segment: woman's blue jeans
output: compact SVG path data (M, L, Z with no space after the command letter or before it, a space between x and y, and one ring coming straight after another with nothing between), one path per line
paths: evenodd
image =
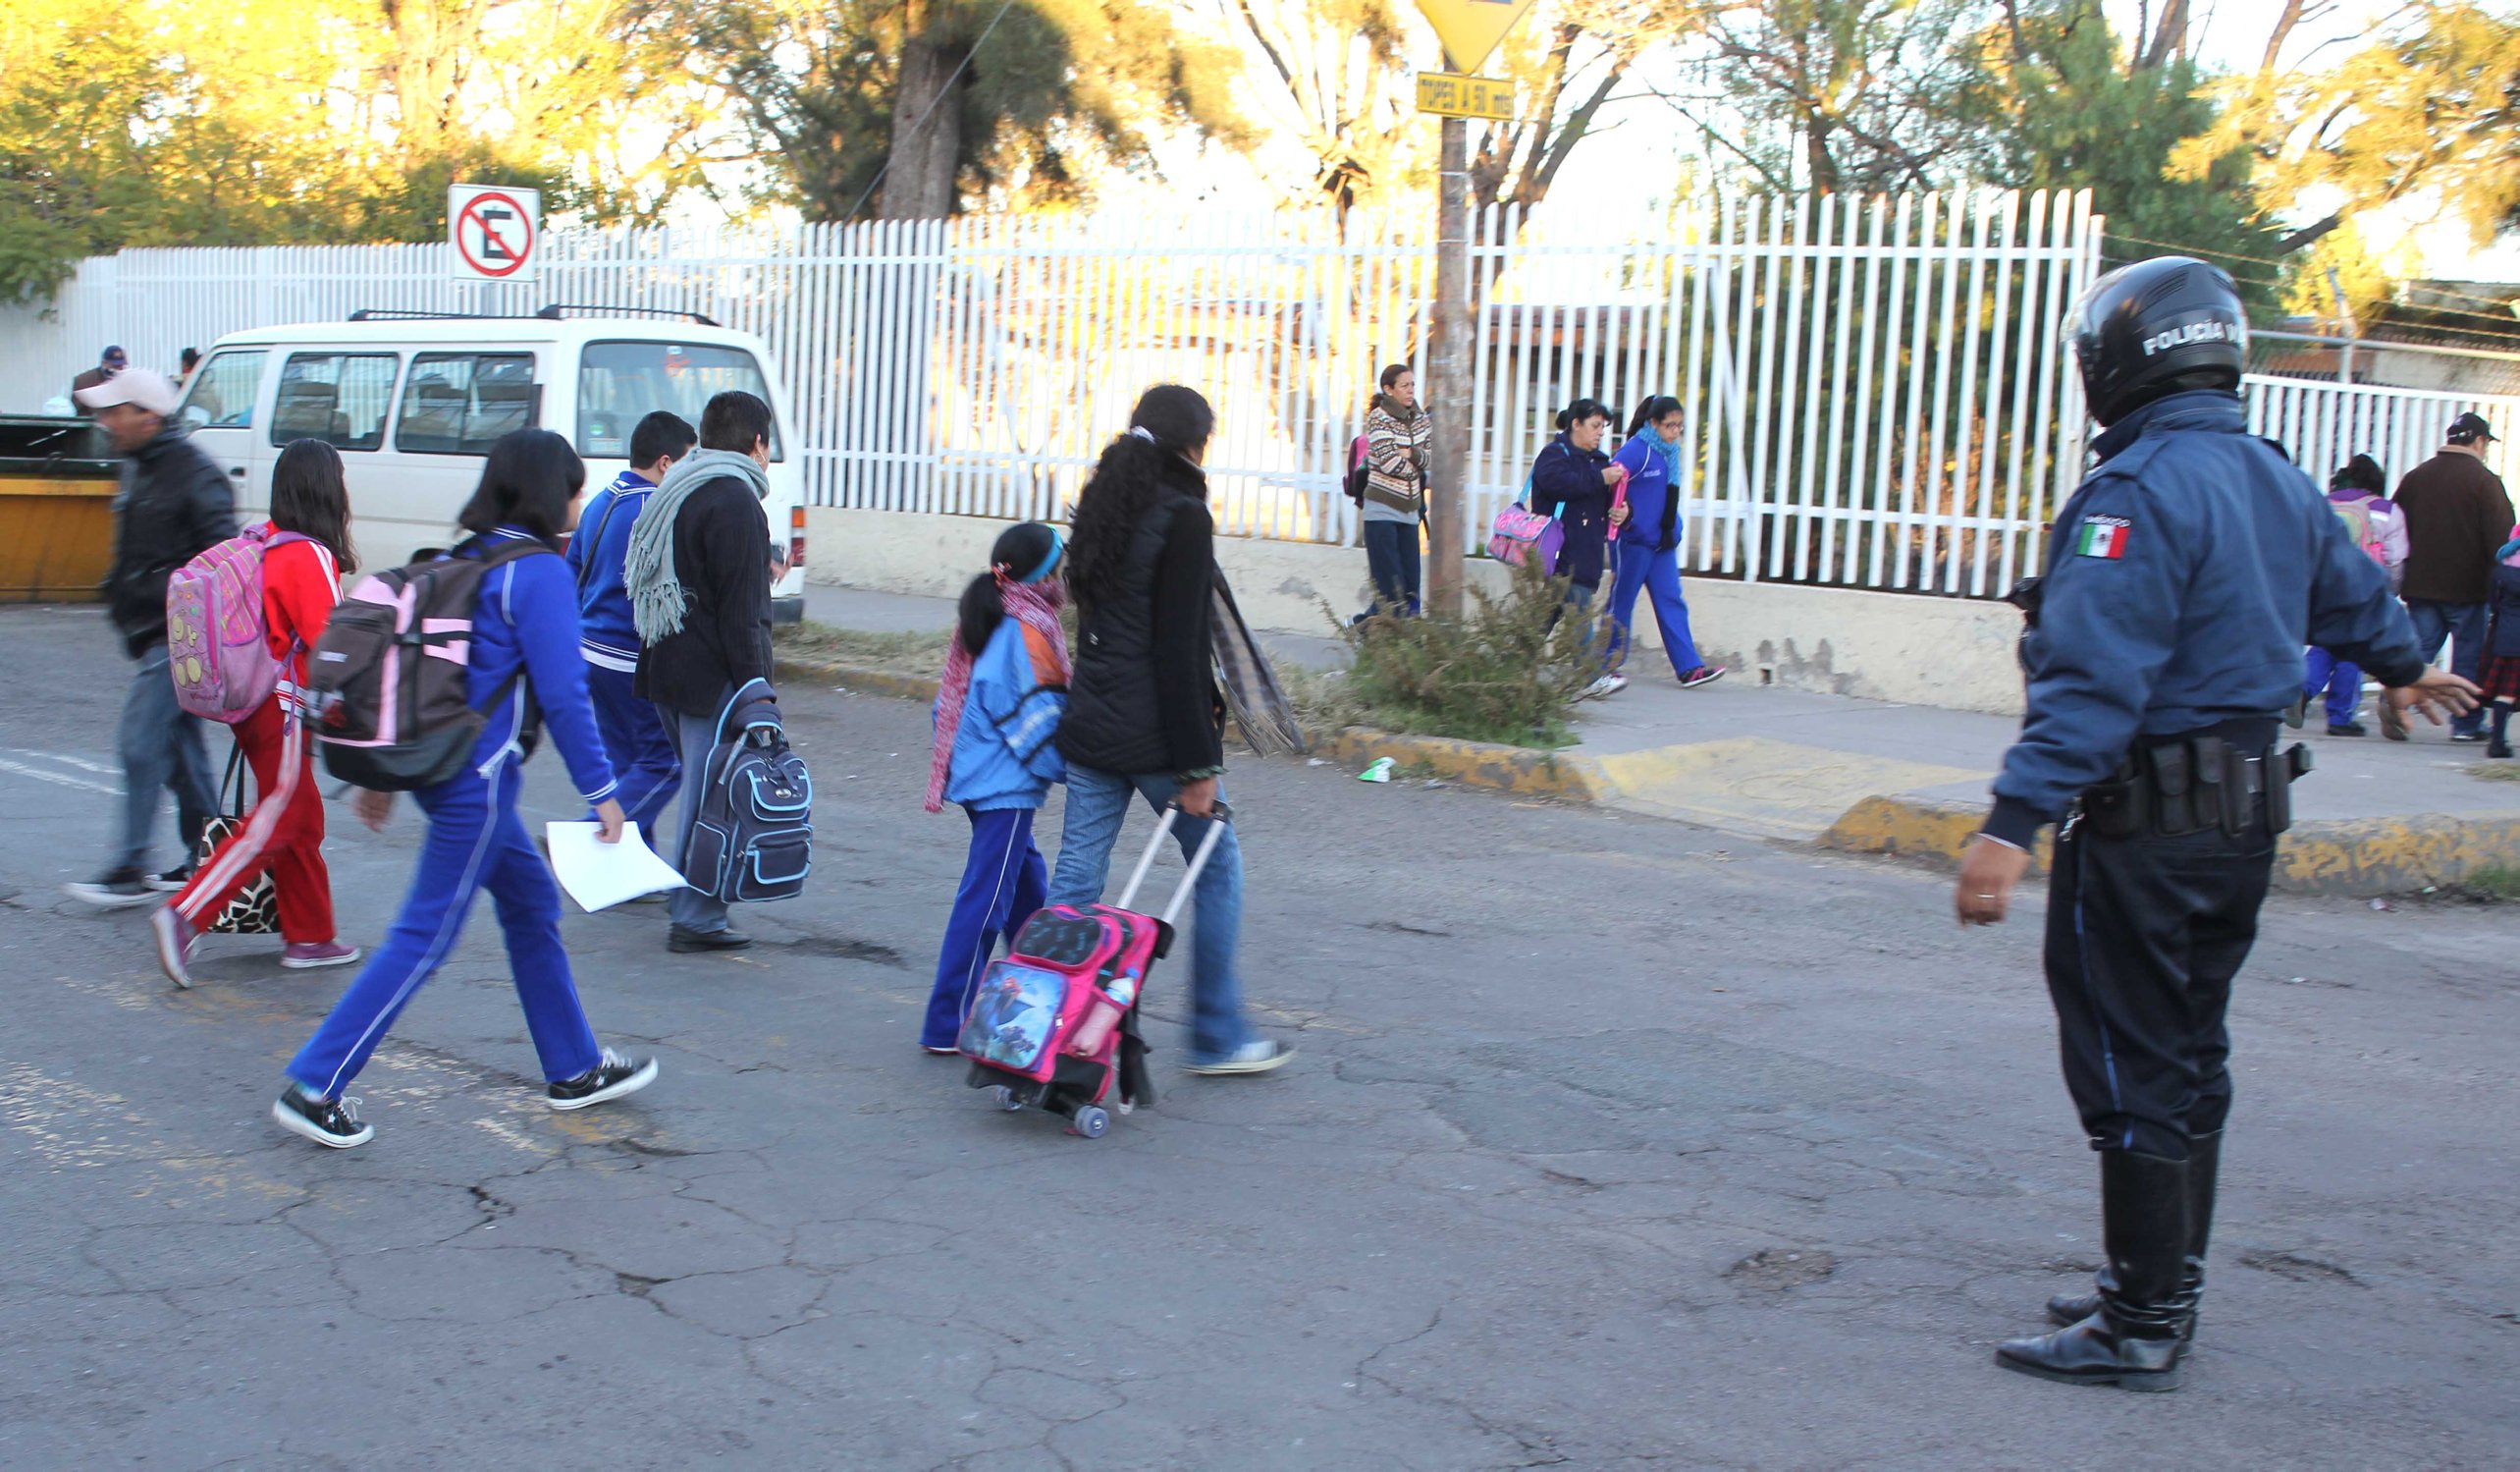
M1243 875L1237 839L1229 822L1194 892L1195 921L1191 975L1191 1063L1216 1063L1251 1041L1254 1035L1244 1017L1236 965L1241 918ZM1061 844L1046 903L1079 905L1102 900L1113 846L1122 829L1133 793L1158 813L1179 793L1180 782L1168 775L1124 776L1069 764ZM1209 821L1182 815L1172 830L1186 861L1204 841ZM1132 907L1143 913L1160 913L1163 891L1137 895ZM1150 874L1149 887L1158 884L1161 876Z

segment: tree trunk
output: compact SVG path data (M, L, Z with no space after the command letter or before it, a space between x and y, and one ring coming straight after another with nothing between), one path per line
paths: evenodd
M954 213L962 120L959 103L961 49L916 34L905 41L895 95L888 164L878 202L879 219L941 218Z

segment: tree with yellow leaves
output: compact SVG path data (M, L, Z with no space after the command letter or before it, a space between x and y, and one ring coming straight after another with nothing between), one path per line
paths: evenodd
M2217 88L2226 105L2213 127L2179 146L2171 165L2179 178L2200 179L2236 146L2254 150L2259 207L2275 213L2341 194L2343 202L2280 240L2279 249L2287 253L2321 240L2359 212L2430 191L2483 243L2520 227L2520 14L2455 0L2447 4L2409 3L2383 24L2375 40L2325 72L2281 72L2272 63Z

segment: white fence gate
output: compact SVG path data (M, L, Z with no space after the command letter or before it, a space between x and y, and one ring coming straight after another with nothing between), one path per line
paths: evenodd
M86 262L48 314L0 310L0 409L34 410L110 341L170 369L180 349L245 327L340 318L360 307L512 313L553 301L693 310L764 337L788 382L814 503L954 516L1057 517L1144 386L1168 379L1200 386L1219 409L1209 463L1220 527L1233 534L1347 542L1356 530L1338 476L1382 362L1421 359L1431 307L1434 248L1422 224L1335 227L1308 216L1160 220L986 218L777 231L551 233L535 286L456 284L440 245L137 250ZM2046 521L2082 463L2083 411L2056 328L2097 263L2101 226L2083 193L1976 191L1903 196L1756 199L1682 214L1660 240L1604 243L1549 235L1504 211L1478 221L1473 272L1481 289L1471 380L1430 407L1471 419L1472 543L1519 485L1558 408L1580 394L1628 409L1651 393L1674 393L1687 408L1688 565L1731 576L1992 596L2038 563ZM2509 423L2520 402L2252 377L2253 427L2286 442L2314 471L2363 449L2397 473L2430 452L2451 413L2476 407Z

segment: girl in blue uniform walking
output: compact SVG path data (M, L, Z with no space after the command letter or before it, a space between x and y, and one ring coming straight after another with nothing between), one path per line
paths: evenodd
M364 1065L401 1010L455 947L475 895L486 888L493 898L515 985L555 1109L573 1110L622 1097L654 1081L658 1063L600 1049L581 1007L559 930L559 890L516 811L523 763L536 736L528 710L536 707L608 842L617 841L625 820L588 697L574 581L555 547L553 556L524 556L492 570L480 582L467 657L468 696L480 710L520 668L525 678L488 715L467 768L449 781L413 793L429 824L413 884L385 942L287 1069L291 1083L272 1109L276 1120L294 1132L336 1149L361 1145L374 1134L344 1090ZM530 429L508 434L491 448L479 486L458 520L473 536L449 555L478 558L506 544L531 539L550 549L573 524L586 472L568 442L550 430ZM381 828L391 811L391 793L360 792L355 809L371 829Z
M1627 519L1616 528L1611 548L1614 580L1609 612L1614 627L1610 640L1610 668L1618 670L1630 646L1635 602L1640 591L1650 599L1666 652L1682 687L1692 688L1720 679L1726 671L1703 661L1694 643L1681 582L1678 552L1682 529L1679 508L1682 492L1674 453L1683 428L1683 406L1671 396L1654 396L1640 403L1613 463L1627 469Z
M926 809L938 813L948 800L964 807L972 830L966 866L948 923L921 1034L921 1046L931 1054L952 1054L974 992L1001 935L1011 935L1042 905L1046 886L1046 863L1033 839L1033 818L1064 767L1053 738L1065 708L1069 661L1058 610L1064 600L1060 540L1050 526L1029 521L1002 532L992 553L992 569L976 577L965 591L934 716L935 741Z

